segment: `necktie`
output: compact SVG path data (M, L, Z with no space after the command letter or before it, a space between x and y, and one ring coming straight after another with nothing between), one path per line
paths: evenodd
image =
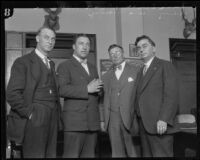
M49 62L47 57L44 58L45 65L46 65L49 70L50 68Z
M87 62L87 59L85 59L81 61L81 64L85 64L86 66Z
M143 69L143 75L145 75L147 71L148 67L147 69L147 65L145 65Z
M55 63L51 60L49 61L50 67L54 72L55 68Z

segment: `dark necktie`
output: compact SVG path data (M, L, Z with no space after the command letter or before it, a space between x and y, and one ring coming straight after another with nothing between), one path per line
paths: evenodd
M50 68L54 73L55 71L55 63L51 60L49 61L50 67Z
M49 61L51 73L52 74L54 83L56 84L55 79L55 74L56 76L55 69L55 63L51 60Z
M145 65L143 69L143 77L146 73L148 68L147 69L147 65Z
M45 65L46 65L49 70L50 68L48 57L44 57L44 59Z
M87 62L87 59L85 59L81 61L81 64L85 64L86 66Z

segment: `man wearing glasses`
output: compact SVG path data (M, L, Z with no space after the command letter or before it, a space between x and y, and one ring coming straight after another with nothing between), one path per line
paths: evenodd
M160 59L155 56L156 46L154 42L148 36L144 35L143 36L136 38L135 44L137 47L137 51L144 63L144 67L142 67L138 75L136 82L137 87L135 105L135 112L137 116L139 125L140 137L141 137L142 153L143 157L173 157L173 133L175 132L174 123L175 116L177 111L178 101L178 88L176 71L174 67L171 63L164 60Z

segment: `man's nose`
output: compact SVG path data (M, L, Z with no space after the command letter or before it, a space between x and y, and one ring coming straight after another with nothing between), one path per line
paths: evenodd
M87 45L83 45L83 49L86 50L88 48Z
M114 54L113 56L114 58L118 58L119 57L118 54Z
M50 39L48 39L48 43L52 44L54 40Z

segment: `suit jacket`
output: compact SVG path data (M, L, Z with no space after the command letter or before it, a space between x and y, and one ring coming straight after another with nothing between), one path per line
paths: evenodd
M64 98L63 114L64 130L67 131L72 131L99 130L100 128L100 115L98 103L99 99L98 93L89 94L87 88L87 84L88 86L89 82L96 78L98 78L97 68L88 62L88 67L90 74L89 76L88 74L79 62L73 57L71 59L67 60L59 65L57 70L58 74L59 86L59 90L60 96Z
M135 82L137 76L138 68L131 65L126 62L125 66L120 78L121 85L119 99L120 113L124 124L127 129L129 130L132 124L132 112L134 111L134 107L132 104L132 96L135 95L136 91ZM111 84L114 78L116 78L115 75L115 70L113 69L111 69L102 76L102 79L104 83L104 102L103 100L104 117L101 119L104 119L106 130L108 127L109 120L110 116L111 100L111 98L110 100L111 94Z
M17 58L12 66L10 79L7 88L6 96L7 94L7 100L11 107L11 109L8 116L8 128L7 132L9 140L13 140L18 143L22 143L23 141L26 124L26 123L29 118L30 114L31 114L35 104L33 101L34 93L40 80L41 69L40 66L39 58L36 54L34 50L31 53L21 57ZM58 103L59 121L60 119L61 108L60 103L59 103ZM56 85L57 84L56 75L54 71L54 77L56 81ZM59 127L62 127L60 121L59 123ZM57 96L58 102L59 102L59 95ZM41 104L36 104L39 105Z
M137 80L137 93L136 104L134 105L138 105L140 112L141 117L145 128L147 132L154 134L158 132L157 131L156 125L158 120L162 120L166 122L167 122L168 126L167 132L165 133L172 133L177 131L177 129L173 127L174 125L175 116L177 112L178 106L178 89L177 74L175 69L171 63L160 59L156 57L153 60L146 73L144 77L142 74L143 67L140 71Z

